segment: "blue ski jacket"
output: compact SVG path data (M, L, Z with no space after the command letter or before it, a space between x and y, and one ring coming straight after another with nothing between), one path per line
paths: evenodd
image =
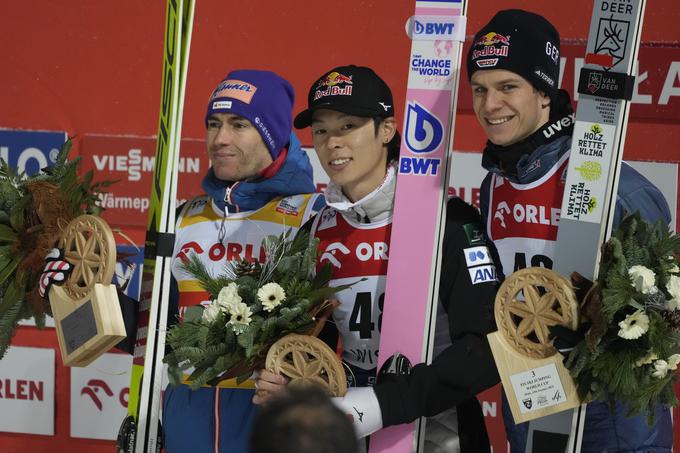
M618 403L611 413L606 403L595 401L587 406L582 448L582 453L609 452L627 452L632 453L655 452L671 452L673 437L670 411L660 406L656 408L656 423L650 427L646 423L644 414L630 418L626 417L627 407ZM482 165L490 172L484 180L481 187L480 205L484 226L489 216L490 185L492 173L495 173L514 183L527 184L538 180L551 171L565 153L570 152L571 134L561 136L539 146L532 152L520 157L513 172L504 171L484 152ZM667 203L659 189L629 165L623 162L621 169L620 179L617 195L614 222L615 227L628 214L639 210L642 217L649 222L654 223L660 219L667 223L671 222L671 214ZM512 452L524 452L527 439L528 423L515 424L504 395L503 416ZM512 269L505 271L510 273Z
M163 430L166 453L199 452L227 453L246 453L249 449L250 426L258 408L251 402L255 390L247 387L230 388L203 387L193 392L186 384L178 387L167 386L163 402ZM202 187L225 216L238 212L257 211L277 198L292 195L313 193L315 189L311 165L297 138L292 133L284 162L270 178L228 183L217 179L211 168L204 179ZM177 282L173 279L172 283L169 321L177 318L179 294ZM316 195L312 210L317 211L324 203L323 197ZM244 217L245 227L258 228L258 224ZM264 233L255 230L251 236L258 237ZM219 234L217 227L214 232L216 242Z

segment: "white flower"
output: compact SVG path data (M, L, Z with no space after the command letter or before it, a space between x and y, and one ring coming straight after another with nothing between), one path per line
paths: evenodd
M243 332L250 323L252 314L250 307L243 302L239 302L231 306L229 312L231 316L228 323L232 326L234 330L237 335Z
M674 264L668 271L671 274L679 274L680 272L680 267ZM672 259L674 259L674 257L669 257Z
M205 308L202 314L202 321L209 323L213 323L218 317L221 311L221 309L218 304L214 302Z
M664 360L656 360L654 363L654 367L655 371L652 372L652 376L661 379L666 376L667 372L668 374L669 368L668 363Z
M680 354L672 354L668 359L668 368L671 370L676 370L678 366L680 363Z
M654 360L658 359L658 355L651 351L646 354L646 355L639 359L635 362L635 367L639 367L644 365L651 364Z
M230 308L237 304L241 303L242 299L238 293L238 285L233 282L226 286L221 289L217 299L217 303L227 312L231 312Z
M680 276L672 275L666 285L666 290L667 288L669 294L671 295L672 299L667 301L667 305L669 310L677 310L680 306Z
M625 339L636 339L640 337L645 333L646 333L649 327L649 318L643 311L638 310L631 315L627 315L625 319L618 324L620 329L617 335Z
M644 266L639 265L635 265L628 270L628 274L631 281L632 286L636 288L637 291L643 294L653 294L658 291L655 285L655 273Z
M270 282L261 287L257 292L257 296L264 308L264 310L270 312L284 301L286 297L284 289L278 284L274 282Z

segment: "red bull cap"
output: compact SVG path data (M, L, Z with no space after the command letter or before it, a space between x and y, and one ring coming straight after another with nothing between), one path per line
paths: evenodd
M394 115L394 110L392 94L388 86L371 68L352 65L334 68L319 78L312 86L308 95L308 108L295 117L294 126L299 129L310 126L313 112L318 109L329 109L356 116L365 117L389 117Z

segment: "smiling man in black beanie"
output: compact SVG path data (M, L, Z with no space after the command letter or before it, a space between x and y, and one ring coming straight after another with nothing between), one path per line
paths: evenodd
M559 89L560 41L558 32L544 17L518 9L499 11L475 36L467 57L468 76L472 87L473 109L488 139L481 163L489 172L482 184L480 202L483 220L489 237L496 245L505 275L528 266L553 267L558 223L575 117L568 92ZM671 452L672 430L669 410L658 406L655 426L647 426L643 415L627 419L627 407L619 403L611 412L605 403L596 401L587 406L582 452ZM671 219L668 206L660 190L624 162L621 169L614 223L618 224L625 215L639 210L642 217L651 223L661 219L668 224ZM506 429L513 453L525 451L528 423L515 425L506 403L503 412Z

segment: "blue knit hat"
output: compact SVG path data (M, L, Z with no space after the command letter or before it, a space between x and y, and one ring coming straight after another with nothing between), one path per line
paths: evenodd
M215 113L232 113L244 117L254 125L262 137L273 159L277 158L284 147L288 144L292 128L292 110L295 98L293 86L287 81L271 71L253 70L237 70L229 73L218 85L210 97L205 118L206 124L209 117Z

